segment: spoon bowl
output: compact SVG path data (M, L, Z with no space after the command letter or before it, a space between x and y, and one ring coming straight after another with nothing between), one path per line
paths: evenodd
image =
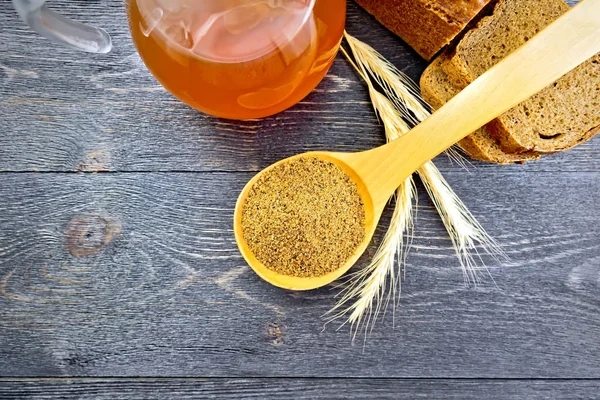
M244 258L259 276L273 285L288 289L305 290L321 287L335 280L348 271L361 256L370 242L386 203L397 187L418 168L469 134L552 83L600 51L600 0L584 0L545 29L512 54L482 75L440 109L406 134L383 146L368 151L353 153L313 152L297 155L274 164L257 174L244 188L237 201L234 217L234 231L237 244ZM242 229L242 218L243 206L252 187L263 173L284 162L307 156L319 158L337 165L355 182L364 204L365 214L365 238L341 267L325 275L307 278L282 275L269 269L254 256L244 239Z
M375 231L385 204L375 204L367 187L354 169L342 160L347 153L320 152L316 151L297 155L284 159L271 165L253 177L245 186L238 198L234 214L234 234L239 250L246 261L257 274L263 279L278 287L294 290L308 290L318 288L338 279L352 267L367 248ZM251 189L262 174L283 163L295 160L302 157L314 157L334 163L348 175L357 186L358 193L363 202L365 211L365 237L356 249L353 255L339 268L327 274L316 277L299 277L280 274L270 269L257 259L252 252L243 237L242 224L242 217L243 205L247 198Z

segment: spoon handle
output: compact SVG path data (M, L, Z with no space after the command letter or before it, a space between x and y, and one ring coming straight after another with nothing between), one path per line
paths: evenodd
M347 162L366 182L374 200L385 202L402 181L423 164L488 122L541 90L600 51L600 0L584 0L530 40L519 49L482 75L440 109L405 135L387 145L346 158Z

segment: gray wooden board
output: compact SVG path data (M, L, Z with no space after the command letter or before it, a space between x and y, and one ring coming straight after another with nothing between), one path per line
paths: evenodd
M115 49L109 55L92 55L74 52L49 43L28 30L5 1L0 9L0 115L0 171L70 171L74 170L149 171L256 171L284 157L308 150L325 149L345 151L364 150L383 143L383 132L372 111L366 89L341 55L318 89L297 106L276 116L258 121L235 122L211 118L190 109L176 100L159 85L144 67L129 37L122 0L81 2L53 1L57 9L68 10L72 16L106 27L113 34ZM374 46L416 81L427 63L350 0L348 16L348 31ZM600 168L599 141L595 140L566 153L549 156L542 160L525 166L507 167L521 171L596 171ZM444 171L458 169L441 159L438 166ZM484 163L478 163L479 168L494 168Z
M281 291L261 281L245 265L235 247L230 224L235 198L253 172L285 156L313 149L362 150L383 143L383 133L374 116L363 84L340 56L318 89L297 106L279 115L259 121L234 122L207 117L175 101L146 71L129 40L122 0L49 3L72 17L106 27L115 38L115 50L106 56L79 54L51 44L26 29L6 0L0 4L0 377L252 377L256 379L161 380L36 380L0 381L0 398L115 397L123 390L132 398L145 398L154 393L181 397L241 395L260 397L269 394L283 398L335 398L341 389L363 398L443 397L448 398L583 398L596 396L600 369L600 282L598 176L600 142L595 139L573 150L518 167L477 163L467 172L440 156L436 161L459 195L512 259L501 266L486 258L493 278L476 288L466 288L442 224L420 186L417 229L399 310L380 320L366 342L360 334L354 344L348 327L333 323L323 328L322 314L335 304L336 288L301 293ZM426 65L414 52L349 1L348 31L373 45L415 80ZM496 378L536 378L532 380L500 380ZM111 171L97 174L72 172Z
M471 174L447 173L448 180L491 234L498 239L512 260L501 267L487 259L497 287L490 280L476 288L466 288L444 228L425 195L421 195L414 249L408 260L408 273L394 327L389 313L363 345L361 336L353 346L349 329L334 323L324 328L320 316L335 304L332 288L306 292L287 292L268 285L250 271L236 249L230 225L236 196L252 173L115 173L93 174L51 173L2 173L0 216L0 376L162 376L407 377L600 378L600 296L598 194L600 183L595 173L497 174L489 170Z
M594 395L600 391L600 383L596 381L553 381L503 380L483 381L479 380L381 379L171 379L167 380L155 379L71 379L65 380L50 379L29 381L0 381L0 399L27 399L31 400L58 399L84 399L97 400L123 398L130 400L171 399L223 399L227 398L246 399L294 400L315 399L340 400L345 399L385 400L390 399L455 399L459 400L502 399L596 399Z

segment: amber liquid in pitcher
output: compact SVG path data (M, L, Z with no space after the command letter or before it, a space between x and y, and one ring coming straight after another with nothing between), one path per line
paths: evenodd
M248 119L264 117L285 110L300 101L318 84L330 67L337 53L345 24L346 0L127 0L127 8L133 40L143 60L151 72L168 91L187 104L208 114L231 119Z

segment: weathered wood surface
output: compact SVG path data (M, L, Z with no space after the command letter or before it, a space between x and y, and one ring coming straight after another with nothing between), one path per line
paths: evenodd
M24 399L33 400L58 399L111 400L117 398L126 398L130 400L175 399L219 399L234 398L238 399L301 400L310 400L321 398L330 400L359 399L370 400L435 399L477 400L486 399L494 400L499 399L529 400L548 399L594 399L593 394L600 392L600 385L595 381L559 381L495 380L491 381L473 380L387 379L171 379L118 379L96 380L86 379L64 380L51 379L47 380L0 382L0 399Z
M421 186L415 247L410 256L400 309L394 322L389 312L364 345L361 336L353 346L349 330L334 323L324 328L320 316L334 304L336 290L326 289L305 293L284 292L261 281L245 265L235 247L230 226L235 198L253 172L283 157L311 149L359 150L384 143L363 86L341 57L316 92L288 112L260 121L233 122L208 118L180 104L158 86L140 62L129 39L121 0L74 2L63 0L50 3L75 17L107 27L115 39L115 52L103 56L80 54L54 46L27 30L6 1L0 3L0 377L30 377L20 381L0 381L0 397L11 398L109 398L126 392L129 398L166 397L225 397L231 394L262 398L265 393L277 398L348 398L351 394L363 398L583 398L596 396L600 375L600 207L598 203L600 141L596 139L573 150L522 166L506 167L479 163L468 173L441 156L437 162L458 194L512 258L501 267L487 259L497 287L490 281L477 288L465 288L445 231ZM348 31L371 43L416 80L425 65L403 44L350 1ZM121 377L253 377L257 379L159 380L38 380L33 377ZM535 379L502 381L497 378ZM416 380L371 378L422 378Z
M390 314L364 344L359 340L353 347L347 326L336 332L337 323L324 328L320 316L334 304L335 289L296 293L273 288L250 271L236 249L230 225L235 199L251 173L119 173L115 174L3 173L0 189L0 259L0 374L4 376L208 376L405 377L600 378L600 295L598 204L594 194L600 192L600 182L596 173L480 174L448 173L448 179L493 236L498 237L512 261L499 268L489 263L498 288L490 282L476 289L467 289L439 219L425 197L421 195L414 251L409 258L408 275L394 330Z

